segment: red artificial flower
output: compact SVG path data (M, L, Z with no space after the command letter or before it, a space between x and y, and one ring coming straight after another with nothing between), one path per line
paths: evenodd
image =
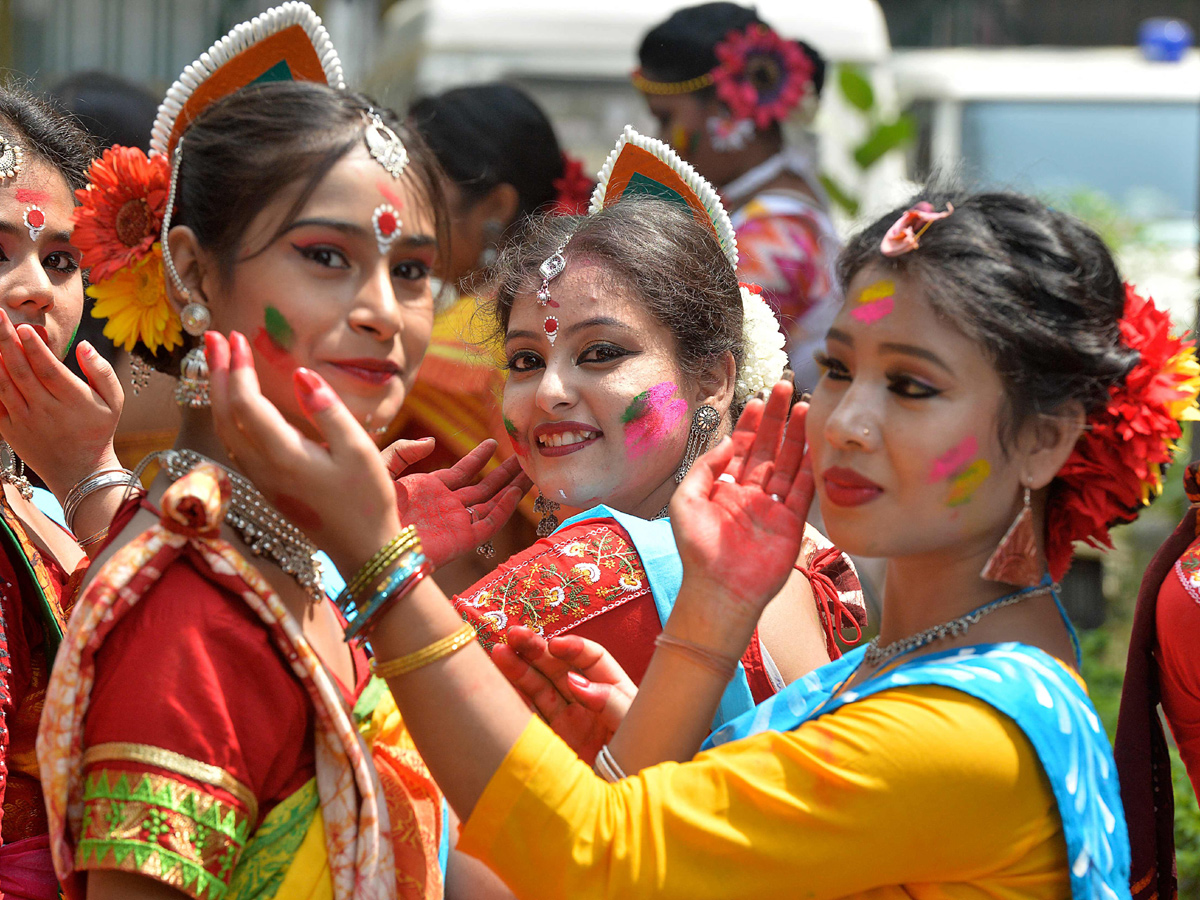
M586 214L595 185L591 177L585 172L581 161L563 153L563 175L551 182L557 193L551 213L563 215L581 215Z
M1110 387L1108 402L1089 417L1088 426L1052 485L1048 506L1046 550L1051 577L1058 581L1069 567L1074 541L1086 541L1098 547L1112 547L1109 528L1130 521L1162 490L1162 471L1171 463L1176 441L1182 436L1180 421L1199 417L1194 404L1200 391L1200 370L1191 341L1184 341L1174 334L1168 314L1126 284L1125 311L1119 325L1124 345L1138 352L1140 359L1121 384Z
M89 187L75 191L80 204L74 211L75 228L72 242L81 250L83 266L91 269L90 278L93 282L103 281L122 269L144 258L159 239L166 203L170 174L166 157L161 155L150 158L139 148L113 146L89 167Z
M813 63L796 42L786 40L762 23L752 23L743 31L732 31L713 49L719 63L712 73L718 97L729 109L734 119L752 119L759 129L765 129L773 122L782 122L813 88Z

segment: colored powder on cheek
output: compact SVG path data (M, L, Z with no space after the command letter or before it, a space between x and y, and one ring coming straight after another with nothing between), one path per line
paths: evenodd
M620 419L625 425L626 445L632 456L638 456L653 448L674 430L687 411L687 402L676 397L678 389L674 383L664 382L634 397Z
M505 416L503 420L505 429L509 437L515 452L518 457L523 457L528 455L528 448L524 441L519 437L517 429L514 423Z
M978 459L955 477L947 503L951 507L961 506L971 500L976 490L980 487L990 474L990 466L986 459Z
M874 283L863 289L855 300L857 305L851 312L852 317L865 324L872 324L884 318L893 311L895 287L894 280L886 279Z
M691 131L681 126L677 125L671 128L670 142L671 146L680 154L686 157L694 149L695 137Z
M978 453L978 444L975 436L969 436L934 462L927 483L934 484L956 475L968 466Z
M294 332L290 324L279 310L272 306L267 306L264 315L266 332L273 342L282 350L291 350L294 340Z
M292 355L286 350L280 348L268 334L265 329L260 327L256 330L251 340L254 350L269 364L278 368L289 368L293 367Z

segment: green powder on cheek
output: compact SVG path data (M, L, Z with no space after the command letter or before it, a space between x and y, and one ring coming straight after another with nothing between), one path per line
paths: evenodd
M265 330L273 342L282 349L290 349L294 341L294 333L292 328L281 312L273 306L268 306L265 311Z

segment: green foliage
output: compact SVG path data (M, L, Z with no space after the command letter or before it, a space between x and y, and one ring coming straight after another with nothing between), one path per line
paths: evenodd
M882 115L871 83L862 67L842 63L837 70L836 82L839 93L849 107L863 116L868 136L853 150L853 157L858 168L865 172L889 152L901 148L913 140L916 133L915 121L905 113L889 120ZM857 215L860 205L858 196L826 175L822 175L821 180L832 201L851 216Z

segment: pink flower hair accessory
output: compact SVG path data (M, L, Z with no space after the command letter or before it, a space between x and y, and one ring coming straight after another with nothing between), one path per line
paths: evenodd
M752 23L743 31L733 30L713 49L719 64L711 73L718 97L729 109L733 120L751 119L759 129L765 129L775 122L782 122L798 104L816 96L813 84L814 65L797 43L787 40L768 27L759 23Z
M898 257L918 248L920 238L933 223L954 213L954 206L949 202L945 211L937 213L929 202L921 201L905 211L887 231L881 242L880 250L883 255L889 257Z

